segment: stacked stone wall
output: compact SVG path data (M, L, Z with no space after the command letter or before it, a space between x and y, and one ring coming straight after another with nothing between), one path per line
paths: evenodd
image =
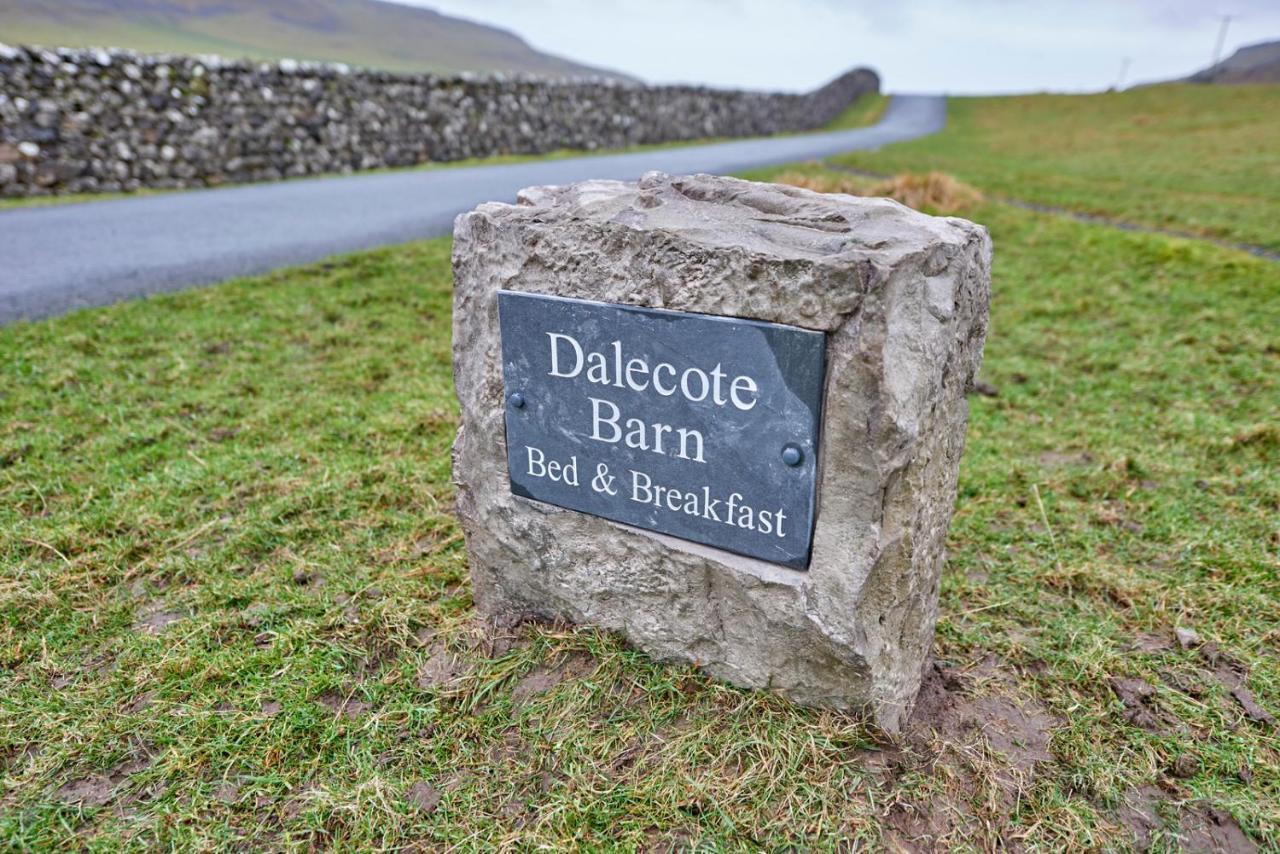
M689 86L646 86L599 79L554 80L522 75L407 75L285 60L276 63L232 62L210 57L144 55L123 51L11 47L0 44L0 197L203 186L395 167L506 154L537 154L559 149L591 150L712 137L742 137L820 129L856 99L880 88L875 72L858 68L811 92L799 94L728 90Z

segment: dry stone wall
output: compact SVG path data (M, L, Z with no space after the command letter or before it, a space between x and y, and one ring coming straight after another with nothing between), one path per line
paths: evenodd
M878 77L868 69L855 69L814 92L799 94L722 90L688 86L643 86L599 79L551 80L522 75L405 75L286 60L277 63L233 62L210 57L142 55L127 51L23 48L0 44L0 197L201 186L363 170L504 154L535 154L563 148L588 150L709 137L741 137L820 128L861 95L879 90Z

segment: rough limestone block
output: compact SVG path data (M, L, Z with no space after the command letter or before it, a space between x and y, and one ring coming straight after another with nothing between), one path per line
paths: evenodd
M988 316L991 245L986 229L962 219L929 217L889 200L860 198L710 176L672 177L652 172L637 183L602 181L525 190L515 205L490 203L459 217L455 225L454 371L462 413L453 466L477 604L485 614L567 619L611 629L659 659L686 661L738 685L776 690L801 703L868 711L885 729L896 730L910 711L933 636L946 531L952 514L967 417L965 393L980 365ZM826 331L827 368L819 464L818 507L810 566L800 572L511 495L504 441L504 395L496 293L501 289L770 321Z

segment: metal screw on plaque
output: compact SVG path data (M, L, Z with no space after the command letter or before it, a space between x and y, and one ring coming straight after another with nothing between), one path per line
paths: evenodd
M803 460L804 456L802 450L797 446L793 444L787 444L782 451L782 460L787 466L794 467L799 466Z
M517 409L523 409L526 403L525 399L522 393L518 392L514 392L509 396L508 400L512 408Z

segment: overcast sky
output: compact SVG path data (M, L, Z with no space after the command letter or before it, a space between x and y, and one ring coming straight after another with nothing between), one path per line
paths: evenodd
M866 63L880 71L887 91L956 93L1100 90L1116 84L1124 58L1132 59L1125 84L1184 76L1210 63L1222 13L1239 15L1230 23L1224 56L1241 45L1280 37L1279 0L1090 0L1039 2L1011 0L612 0L400 0L516 31L535 47L592 65L611 67L653 82L690 82L754 88L809 89L853 66Z

